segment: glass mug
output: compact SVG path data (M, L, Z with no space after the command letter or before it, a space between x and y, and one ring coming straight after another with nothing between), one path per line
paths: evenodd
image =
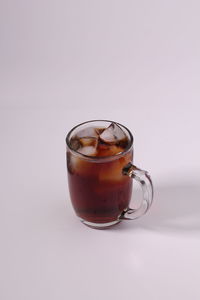
M84 224L94 228L103 229L116 224L123 220L133 220L145 214L149 209L153 200L153 187L151 179L147 172L136 167L133 163L133 137L130 131L124 126L115 122L124 132L128 139L128 146L121 152L115 155L103 156L91 156L80 153L72 148L70 141L77 133L89 127L98 128L106 128L113 122L106 120L92 120L80 124L71 129L66 138L67 150L67 159L68 181L70 195L73 207L77 215ZM132 194L132 183L133 179L139 182L141 186L143 194L143 199L138 209L131 209L129 206Z

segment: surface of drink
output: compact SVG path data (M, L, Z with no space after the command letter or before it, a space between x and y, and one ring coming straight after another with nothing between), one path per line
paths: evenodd
M71 136L70 141L70 148L67 152L68 177L70 194L73 206L78 216L82 219L94 223L107 223L115 220L128 208L132 191L132 180L127 176L122 173L124 167L130 162L132 162L133 156L132 147L130 150L130 140L121 127L119 127L116 123L112 123L106 128L88 127Z

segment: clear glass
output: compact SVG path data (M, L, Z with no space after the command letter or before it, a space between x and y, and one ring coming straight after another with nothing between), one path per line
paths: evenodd
M72 149L70 145L70 139L79 131L88 127L100 128L107 127L113 122L108 120L92 120L78 125L69 132L66 138L67 150L67 159L68 181L71 200L76 214L84 224L94 228L106 228L116 224L123 220L132 220L144 214L150 208L153 198L153 186L150 177L146 171L143 171L133 165L133 137L129 129L119 123L115 122L124 131L128 138L129 142L127 147L121 152L112 156L97 157L84 155ZM136 179L141 184L143 192L143 200L140 207L136 210L129 208L132 192L132 179Z

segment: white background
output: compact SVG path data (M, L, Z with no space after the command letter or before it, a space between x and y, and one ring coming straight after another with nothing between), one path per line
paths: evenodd
M200 143L199 138L200 114L200 5L198 0L107 1L61 0L56 1L36 0L1 0L0 5L0 211L0 286L0 300L16 300L109 299L163 299L187 299L200 300L199 280L200 276ZM155 201L149 214L138 220L123 223L106 231L93 230L81 224L73 212L68 194L65 157L65 135L75 125L83 121L102 118L115 120L129 127L135 137L135 164L151 173L155 187Z

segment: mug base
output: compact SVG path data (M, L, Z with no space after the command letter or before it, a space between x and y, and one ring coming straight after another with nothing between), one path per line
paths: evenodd
M105 223L95 223L87 221L83 219L81 219L81 222L85 225L91 228L96 229L106 229L119 223L120 222L122 221L119 219L116 220L111 222Z

